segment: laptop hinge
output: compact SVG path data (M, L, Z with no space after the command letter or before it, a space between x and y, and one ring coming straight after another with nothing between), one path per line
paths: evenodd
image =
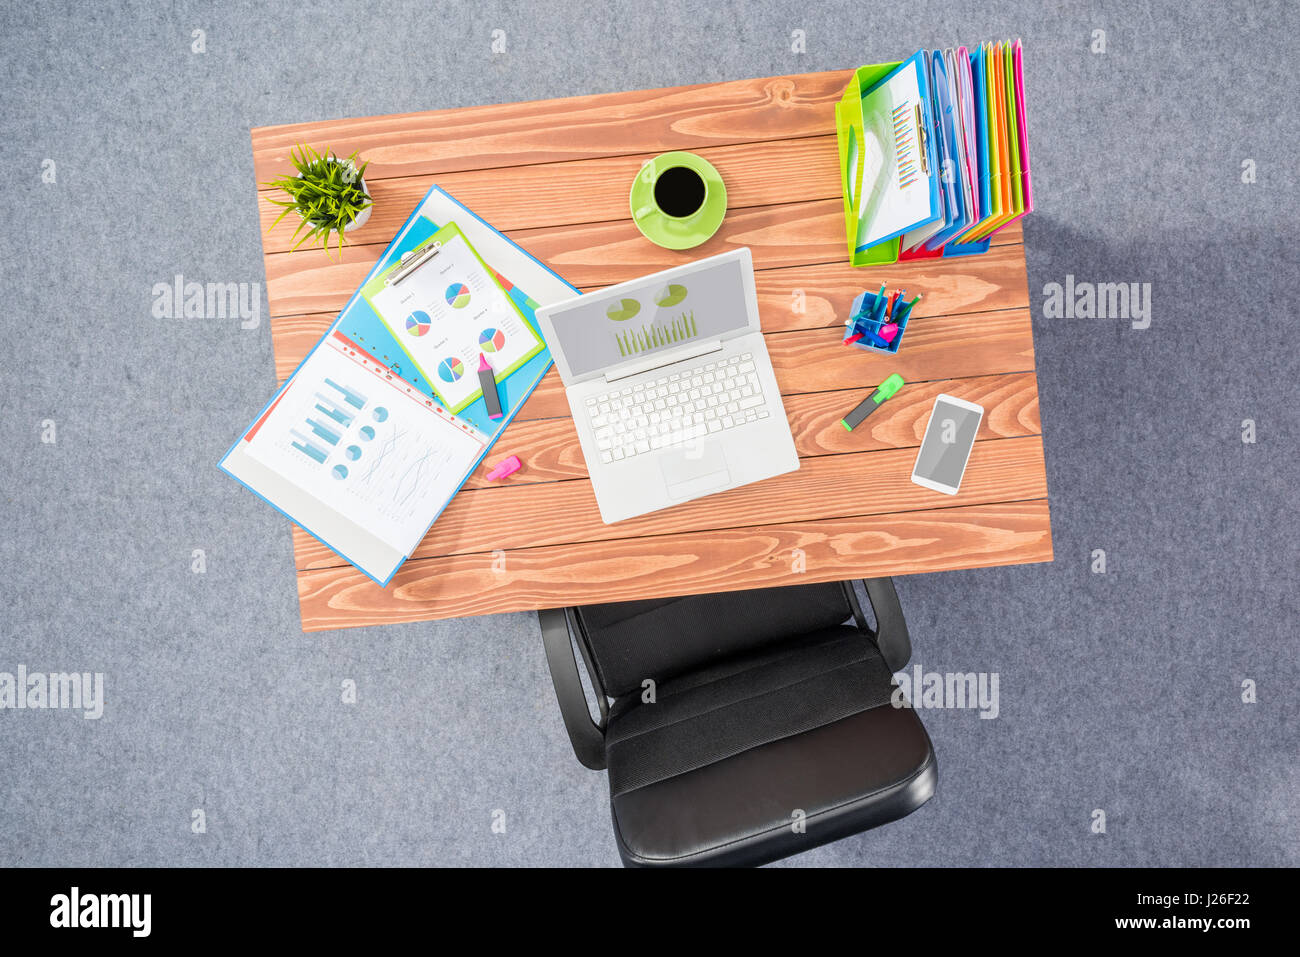
M605 374L605 381L613 382L656 369L673 365L719 351L723 348L723 340L714 340L697 347L656 354L641 361L619 366L617 370Z

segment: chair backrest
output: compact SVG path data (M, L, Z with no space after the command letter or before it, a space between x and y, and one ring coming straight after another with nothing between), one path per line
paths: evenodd
M578 610L578 618L593 660L591 664L606 694L615 699L640 688L645 678L661 682L734 656L820 629L840 624L854 615L841 582L824 583L586 606Z

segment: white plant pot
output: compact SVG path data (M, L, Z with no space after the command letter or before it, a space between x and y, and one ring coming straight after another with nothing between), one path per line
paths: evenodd
M349 232L364 225L371 215L373 208L373 199L370 204L358 214L354 220L349 225L345 227L344 232ZM364 177L361 177L359 184L361 190L368 198L370 195Z
M364 225L370 217L373 207L373 199L371 204L361 211L352 222L345 227L343 231L345 234ZM363 175L359 182L360 189L369 198L370 196L369 191ZM335 158L331 161L342 165L347 161ZM300 173L297 178L302 178ZM307 216L302 218L307 221Z

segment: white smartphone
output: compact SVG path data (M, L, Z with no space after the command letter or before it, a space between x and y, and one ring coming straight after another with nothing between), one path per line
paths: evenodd
M945 394L940 394L936 398L911 477L914 483L942 493L952 495L957 493L984 411L982 406Z

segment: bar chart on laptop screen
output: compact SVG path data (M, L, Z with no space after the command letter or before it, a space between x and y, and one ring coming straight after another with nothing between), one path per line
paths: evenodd
M736 262L716 264L688 275L654 279L643 284L624 283L612 294L593 296L591 303L577 301L572 307L551 316L568 365L575 375L583 375L632 358L639 358L660 350L676 348L723 335L746 324L744 305L747 293L742 267Z

